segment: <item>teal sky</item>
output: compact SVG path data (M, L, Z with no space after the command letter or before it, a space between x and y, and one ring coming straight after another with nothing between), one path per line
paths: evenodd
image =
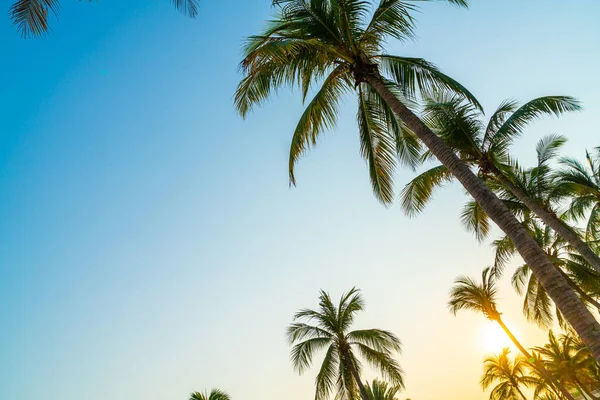
M232 106L243 37L257 32L271 13L269 0L223 1L203 0L199 17L193 21L177 13L166 0L80 2L64 0L59 21L52 21L53 34L38 40L21 40L5 14L0 23L2 53L0 111L0 398L27 400L130 400L185 400L188 392L218 387L230 393L233 400L283 399L304 400L313 398L313 372L299 378L289 363L284 331L296 309L315 306L320 287L336 296L356 285L362 289L368 306L356 326L391 329L403 340L404 352L399 360L407 375L407 390L400 398L467 400L488 398L477 385L481 373L483 317L467 314L452 317L446 310L447 293L454 278L461 274L475 275L493 260L488 244L480 245L461 228L458 217L464 194L456 185L441 192L422 217L407 220L397 205L386 210L372 195L365 165L360 157L352 97L345 103L338 129L323 136L320 147L301 160L297 170L298 188L287 188L287 158L290 136L302 109L298 96L286 92L242 121ZM586 109L579 114L536 122L514 148L524 162L532 161L534 144L544 134L561 133L570 138L564 153L580 157L586 147L600 146L600 3L596 0L473 0L469 11L438 3L423 6L415 43L389 43L390 53L425 57L473 91L489 113L507 96L524 101L541 95L566 94L578 97ZM539 344L545 333L523 322L518 298L504 281L501 308L527 345ZM397 179L399 188L414 174L400 170Z

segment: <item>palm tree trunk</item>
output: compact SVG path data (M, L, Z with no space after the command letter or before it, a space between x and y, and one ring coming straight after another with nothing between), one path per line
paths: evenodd
M573 290L556 269L535 241L504 204L456 155L444 141L436 135L386 87L380 76L373 73L365 77L366 82L379 93L398 117L411 129L436 157L460 182L491 219L503 230L512 241L523 258L552 299L592 353L597 361L600 362L600 325Z
M366 389L361 380L357 370L351 357L347 349L342 349L343 360L346 364L350 371L356 383L359 388L360 393L363 400L370 400Z
M527 398L520 389L518 385L518 383L513 383L513 385L518 392L521 396L523 400L528 400Z
M600 257L568 226L555 215L547 210L535 200L530 197L522 190L517 186L500 171L496 168L492 166L492 172L497 179L524 204L541 219L547 225L560 235L584 257L596 271L600 272Z
M527 359L531 365L539 371L556 389L560 391L565 398L569 400L574 400L573 396L555 379L539 361L534 359L527 349L524 348L521 344L504 323L502 319L499 316L496 321L507 335L510 339L521 352Z

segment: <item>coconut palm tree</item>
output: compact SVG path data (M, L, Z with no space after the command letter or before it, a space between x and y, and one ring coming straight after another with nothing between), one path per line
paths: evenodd
M368 392L360 377L362 366L359 357L380 371L383 376L391 381L393 385L400 388L404 387L402 369L394 358L394 354L400 352L401 341L391 332L377 329L356 330L350 331L356 313L363 310L364 303L358 289L354 288L342 296L338 304L334 304L329 294L321 290L318 310L303 309L295 314L294 321L289 327L287 332L289 343L293 346L291 352L291 360L294 367L301 374L311 366L314 353L320 350L327 350L316 379L316 389L315 400L326 400L335 388L340 399L354 399L357 389L364 400L369 400Z
M430 94L435 91L451 91L478 105L477 100L465 88L423 59L395 56L384 53L384 45L389 38L407 40L413 37L414 20L411 14L416 7L414 3L400 0L380 0L371 14L371 2L363 0L278 0L274 2L275 16L261 34L249 37L244 51L245 55L240 66L244 76L237 88L234 101L239 113L244 117L257 105L263 103L281 87L300 87L304 99L316 83L321 85L303 113L292 137L289 166L290 182L295 183L294 166L299 157L315 144L323 131L335 125L342 96L353 91L358 95L358 125L362 153L367 162L374 193L386 205L393 201L393 174L398 162L413 163L418 155L417 137L467 190L491 219L512 239L518 250L564 315L589 347L596 358L600 361L600 325L537 244L503 203L410 108L411 102L417 101L420 94ZM454 0L463 5L465 0Z
M39 36L49 31L48 14L51 13L58 17L60 6L60 0L17 0L9 9L10 16L14 24L23 37L28 37ZM190 17L195 18L198 11L199 0L171 0L171 3L179 10Z
M499 324L502 329L514 344L532 365L535 368L553 384L568 400L574 400L569 392L556 381L541 363L536 363L536 359L532 355L518 340L505 324L501 317L501 313L497 310L497 290L495 278L488 266L482 272L481 284L469 277L462 276L457 278L450 292L449 309L454 315L461 310L471 310L483 314L486 318Z
M555 115L580 110L579 104L574 98L566 96L547 96L534 99L519 107L516 102L508 100L504 101L485 124L481 121L483 114L478 108L456 96L450 97L439 96L435 99L427 99L423 119L448 145L457 151L462 161L477 169L480 177L502 187L547 225L557 232L591 264L600 273L600 258L575 231L556 215L555 205L546 198L541 198L542 193L520 185L515 180L515 166L509 154L509 148L515 138L521 135L528 124L544 115ZM444 166L440 165L432 168L417 177L406 186L402 194L404 210L411 216L422 209L432 195L434 187L446 184L452 177ZM564 138L554 136L541 141L538 145L538 161L543 164L543 170L535 170L543 176L549 175L547 161L564 142Z
M600 310L600 302L596 299L600 298L600 275L578 254L574 253L572 248L559 236L548 227L542 225L534 220L526 219L524 225L540 246L548 255L554 265L587 304ZM512 284L518 294L524 296L523 312L527 319L547 329L553 323L555 314L561 326L565 322L559 310L554 306L552 301L527 264L523 264L517 268L512 277ZM502 271L505 264L516 252L509 238L505 236L493 242L496 251L494 271Z
M212 389L208 395L207 393L195 392L191 393L189 397L189 400L230 400L230 398L228 394L218 389Z
M577 347L575 339L571 334L564 334L557 338L552 331L549 331L549 342L542 347L536 347L534 348L540 355L545 368L565 387L576 390L583 396L593 400L600 399L592 391L599 387L599 382L595 380L593 372L590 368L589 360L589 356L586 355L587 349Z
M569 195L571 199L570 205L567 215L577 220L584 220L588 217L586 225L586 233L588 241L595 241L597 244L600 240L600 147L596 147L592 153L586 151L586 165L573 158L564 157L560 161L563 168L556 173L556 178L558 182L558 190L563 196Z
M509 356L509 349L505 348L500 354L488 357L484 360L484 373L480 382L484 390L494 383L498 382L491 391L490 396L490 400L527 400L520 388L521 386L530 387L536 383L535 379L528 376L528 365L522 355L517 355L513 360Z
M374 379L370 385L367 382L366 389L370 400L398 400L396 396L398 392L403 388L397 385L391 385L387 382L376 379Z

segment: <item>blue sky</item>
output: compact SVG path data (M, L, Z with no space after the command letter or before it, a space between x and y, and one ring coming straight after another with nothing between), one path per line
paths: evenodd
M478 384L484 350L479 344L484 319L467 314L454 318L446 311L447 292L455 275L476 274L492 260L489 245L479 244L459 226L458 214L465 195L456 185L441 192L422 217L406 219L397 205L386 210L372 196L364 162L360 159L352 98L344 105L338 129L323 136L320 146L299 162L296 189L287 186L287 156L290 134L302 109L298 97L286 92L242 121L236 114L231 99L240 76L237 70L243 37L257 32L271 13L268 0L225 2L204 0L196 21L176 13L167 0L79 2L66 0L50 36L36 40L21 40L6 17L0 20L3 54L0 100L0 355L0 398L29 400L122 399L185 399L190 391L218 387L231 393L233 400L274 398L310 399L313 393L311 373L299 378L290 367L284 332L296 308L315 306L320 287L337 296L355 285L363 289L368 308L356 324L393 330L405 343L400 361L408 376L405 399L486 399ZM469 12L440 3L423 6L415 43L389 43L390 52L427 58L470 89L489 112L509 96L523 101L549 93L578 96L586 110L575 115L535 123L514 150L526 162L533 159L533 145L544 134L559 132L570 137L564 153L581 157L585 148L599 145L600 105L599 92L600 4L596 1L473 1ZM518 299L504 281L502 308L530 346L539 343L545 333L523 323ZM398 188L411 178L411 171L399 171Z

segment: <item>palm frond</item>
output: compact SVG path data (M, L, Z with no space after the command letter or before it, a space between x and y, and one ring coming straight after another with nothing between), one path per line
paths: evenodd
M199 0L171 0L172 4L180 11L186 15L192 18L196 17L198 13L199 4Z
M475 96L469 92L466 88L456 81L443 73L434 65L423 59L417 58L402 57L390 55L380 55L375 58L379 61L383 72L402 89L406 96L411 97L418 95L425 95L425 97L435 97L436 94L448 92L462 97L466 99L478 109L482 108Z
M479 242L483 241L489 234L490 230L490 226L489 217L477 202L472 200L465 204L460 216L461 223L466 230L473 233Z
M47 33L49 29L48 20L49 11L57 17L60 6L59 0L18 0L9 8L9 13L14 25L24 38L39 36Z
M439 165L428 170L422 173L406 184L401 193L401 203L405 214L412 217L421 212L432 198L434 190L439 187L442 187L452 181L454 177L443 165Z
M359 85L359 101L357 118L359 129L361 149L362 155L365 159L369 168L371 182L375 197L384 204L388 205L392 203L394 197L393 180L393 175L396 167L395 148L394 138L390 137L389 133L386 128L385 116L381 115L380 109L374 101L368 97L368 93L362 85Z

